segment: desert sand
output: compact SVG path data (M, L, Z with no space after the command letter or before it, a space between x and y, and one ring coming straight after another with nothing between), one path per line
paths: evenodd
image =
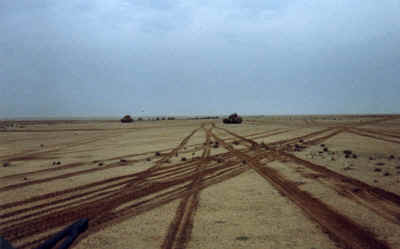
M72 244L75 249L178 248L198 249L213 248L272 248L276 249L347 248L400 248L400 116L295 116L245 117L243 124L223 124L221 120L183 120L139 121L132 123L121 123L117 121L0 121L0 234L17 248L34 248L59 231L81 218L89 218L89 228Z

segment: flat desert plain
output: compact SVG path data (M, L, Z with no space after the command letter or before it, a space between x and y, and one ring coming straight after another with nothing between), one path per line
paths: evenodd
M10 126L10 121L0 123L0 235L17 248L35 248L56 233L81 218L89 218L89 228L77 238L72 247L78 249L179 248L198 249L235 248L308 249L355 248L359 249L380 248L400 248L400 116L276 116L272 117L245 117L242 124L224 124L219 120L185 120L141 121L125 124L115 121L19 121Z

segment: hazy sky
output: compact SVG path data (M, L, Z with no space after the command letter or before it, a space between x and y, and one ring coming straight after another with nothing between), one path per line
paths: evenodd
M166 0L67 0L0 0L0 117L35 116L95 116L128 114L148 115L226 114L234 111L245 114L400 113L400 0L259 0L221 0L178 1Z

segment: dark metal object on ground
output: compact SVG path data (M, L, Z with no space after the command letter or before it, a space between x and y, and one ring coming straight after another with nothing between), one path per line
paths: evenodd
M79 235L80 234L86 231L88 227L88 219L84 218L85 219L81 219L58 233L48 240L45 243L35 249L50 249L54 247L58 242L65 238L64 242L56 249L65 249L69 248L69 247Z
M75 240L79 235L87 230L88 226L88 220L89 219L85 218L79 220L73 224L61 231L56 234L41 245L34 249L55 249L55 247L58 243L62 241L61 245L56 249L66 249L70 247ZM15 249L10 243L1 237L0 238L0 249Z
M8 242L9 241L7 241L1 237L0 238L0 249L13 249L15 248L11 246Z

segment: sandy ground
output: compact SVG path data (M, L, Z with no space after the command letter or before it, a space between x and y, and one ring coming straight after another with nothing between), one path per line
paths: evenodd
M261 248L400 248L400 121L399 116L276 116L272 117L247 117L242 125L225 125L219 120L188 120L146 121L124 124L114 121L38 121L0 122L0 234L18 248L34 248L58 231L81 218L89 218L89 227L72 246L76 248Z

